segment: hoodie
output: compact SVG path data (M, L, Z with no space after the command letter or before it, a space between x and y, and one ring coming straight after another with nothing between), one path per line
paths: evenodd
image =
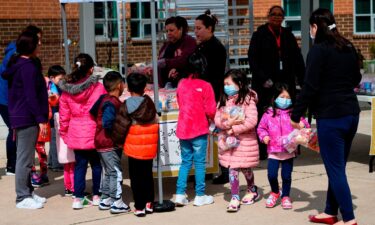
M24 127L35 126L39 124L48 122L48 116L49 112L47 88L46 86L45 79L33 60L19 57L15 63L2 73L2 78L8 81L8 87L9 99L8 106L10 123L12 128L20 128Z
M107 93L104 88L104 87L99 81L99 76L88 76L75 83L68 83L64 80L61 80L58 85L62 92L59 104L59 114L60 126L59 133L69 148L76 150L88 150L95 149L94 141L96 126L95 118L91 115L89 111L100 96Z
M3 72L7 69L7 65L12 55L15 54L16 50L16 44L15 42L11 42L6 48L4 53L4 57L0 66L0 74L1 76ZM8 105L8 84L7 80L5 80L0 76L0 104L3 105Z

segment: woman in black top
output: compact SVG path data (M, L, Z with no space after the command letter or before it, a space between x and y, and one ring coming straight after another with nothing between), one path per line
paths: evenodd
M207 70L201 77L201 79L205 80L211 84L213 88L215 93L215 97L216 101L218 101L222 90L224 86L224 77L226 65L226 61L227 57L226 50L222 43L214 36L215 26L218 22L217 18L211 14L210 10L207 10L205 13L197 17L195 21L195 28L194 30L198 44L196 51L200 52L206 57L207 61Z
M340 35L336 26L335 20L331 12L326 9L318 9L312 13L310 20L310 34L314 41L314 45L310 50L307 59L306 78L305 76L304 86L292 112L291 121L293 127L299 129L298 123L301 116L303 116L308 108L316 118L320 149L320 153L328 176L328 187L325 211L317 215L313 215L309 217L310 221L318 223L334 224L337 220L338 209L340 209L344 223L337 223L348 225L356 224L353 209L350 189L348 183L345 171L346 165L352 142L357 130L360 110L356 95L353 90L360 82L361 77L358 58L354 46L346 39Z

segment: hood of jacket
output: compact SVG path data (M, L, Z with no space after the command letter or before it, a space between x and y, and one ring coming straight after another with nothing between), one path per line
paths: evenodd
M77 100L77 101L82 100L89 99L92 93L92 92L96 89L92 87L97 84L99 81L100 76L96 76L92 75L84 78L79 81L75 83L69 83L64 80L60 80L58 84L58 86L62 91L67 93L71 95L72 99Z
M15 64L12 65L3 72L2 77L5 80L11 80L13 76L17 71L19 69L23 66L27 64L33 64L33 61L30 59L20 57Z
M132 103L133 112L128 111L130 117L138 123L148 123L155 119L156 111L156 109L153 100L147 95L142 96L143 99L140 103L138 99ZM131 98L127 100L126 101L126 105L128 109L129 110L127 101L128 102ZM134 108L137 104L138 106L139 107L135 108Z

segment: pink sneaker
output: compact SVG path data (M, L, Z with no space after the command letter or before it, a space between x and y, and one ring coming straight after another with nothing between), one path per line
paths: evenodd
M277 201L280 196L280 192L276 194L277 193L271 192L269 196L266 201L266 207L268 208L272 208L276 205Z
M284 197L283 197L281 201L281 205L283 209L292 209L292 203L291 199L287 196L286 196Z

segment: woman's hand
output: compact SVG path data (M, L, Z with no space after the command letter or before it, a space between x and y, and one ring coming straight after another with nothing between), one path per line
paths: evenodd
M39 127L41 136L44 138L47 136L48 132L47 127L47 123L39 123Z
M290 121L293 128L297 129L301 129L300 123L297 123L291 120L292 121Z
M270 141L270 137L269 136L265 136L263 139L264 144L268 145Z

